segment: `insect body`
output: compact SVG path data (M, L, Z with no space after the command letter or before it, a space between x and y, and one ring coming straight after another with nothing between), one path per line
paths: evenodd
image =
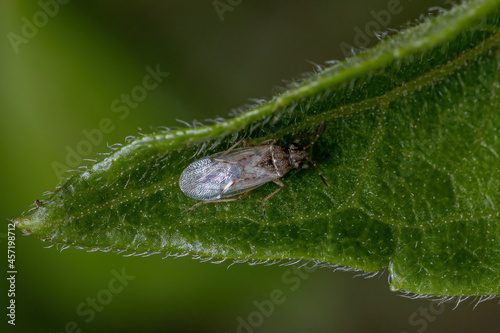
M309 156L307 149L313 145L318 138L323 128L324 123L321 123L318 133L313 141L305 147L300 148L296 141L286 147L276 146L276 139L266 140L252 147L244 138L240 140L226 151L202 158L195 161L184 170L179 179L179 185L182 192L190 197L201 201L188 210L188 212L205 203L237 201L242 199L252 190L266 183L272 181L280 187L264 198L262 203L263 215L265 215L265 202L282 189L285 185L278 179L294 168L307 168L308 164L303 164L304 160L308 160L316 169L326 188L327 185L319 169ZM242 143L243 147L237 148ZM234 198L229 197L240 195Z

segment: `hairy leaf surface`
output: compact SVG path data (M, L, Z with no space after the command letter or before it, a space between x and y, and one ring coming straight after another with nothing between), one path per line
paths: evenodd
M213 126L184 128L141 136L86 170L76 173L16 221L18 227L45 240L85 248L142 254L157 253L177 255L190 254L201 258L228 259L270 262L299 259L345 266L369 272L389 269L392 289L437 296L500 294L500 148L499 77L499 0L467 2L388 39L371 49L328 68L293 86L270 101ZM260 187L239 202L206 204L185 215L186 210L196 203L180 191L178 181L181 171L195 159L225 150L242 136L254 143L274 137L284 146L299 138L305 146L313 138L322 120L326 127L311 151L329 186L326 190L313 168L293 171L282 178L285 188L267 202L267 216L262 217L261 204L263 198L277 188L273 182Z

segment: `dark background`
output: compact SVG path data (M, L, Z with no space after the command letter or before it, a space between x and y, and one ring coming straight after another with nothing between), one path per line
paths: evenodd
M108 150L106 144L123 143L126 136L164 126L179 126L177 118L188 122L227 115L232 109L243 106L252 98L269 98L284 85L284 80L296 79L326 61L346 58L340 43L356 46L356 27L362 30L376 20L369 12L385 10L393 0L327 1L232 1L231 10L219 16L212 1L71 1L51 8L53 16L44 23L40 2L3 0L0 9L2 40L0 51L0 171L1 179L0 214L5 223L0 233L1 265L4 276L1 283L2 309L7 307L7 219L17 217L45 191L54 189L59 180L53 162L66 164L67 147L75 149L85 137L82 131L96 129L103 118L111 119L114 129L84 157L91 159ZM291 267L235 265L201 263L188 257L162 260L160 254L147 258L125 257L112 253L90 253L72 248L60 252L34 237L25 237L16 231L16 327L6 325L7 318L2 310L2 326L13 332L156 332L237 332L239 317L252 320L256 327L241 328L241 332L498 332L498 299L483 303L475 308L469 299L454 310L455 302L439 306L426 300L411 300L389 290L386 271L377 277L366 279L351 272L334 272L326 268L296 276L294 284L283 280ZM110 107L113 101L142 83L147 65L171 74L123 119ZM398 29L429 13L437 14L436 5L449 9L449 4L435 0L418 1L400 0L401 12L390 16L386 29ZM34 15L41 27L16 50L11 44L12 32L20 36L26 20L33 23ZM281 290L286 300L260 316L254 303L267 304L274 289ZM120 292L110 293L109 282L114 283L112 270L134 276ZM77 308L88 309L87 300L98 296L106 302L93 317L77 314ZM378 40L372 36L367 41L374 45Z

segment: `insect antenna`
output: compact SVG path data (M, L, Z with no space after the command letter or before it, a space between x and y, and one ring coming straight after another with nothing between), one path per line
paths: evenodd
M324 122L321 122L319 128L318 127L318 132L317 134L311 143L303 148L303 150L307 150L309 148L314 145L314 144L318 139L323 130L324 126ZM309 162L314 166L318 174L321 178L326 188L328 188L328 186L325 179L324 178L321 171L314 161L309 157L306 157Z
M315 168L318 174L321 178L326 188L328 188L328 186L323 176L321 171L314 161L309 157L307 157L307 159Z
M315 137L312 142L308 145L304 147L303 146L303 150L306 150L312 146L318 139L324 127L324 122L321 122L319 127L317 135Z

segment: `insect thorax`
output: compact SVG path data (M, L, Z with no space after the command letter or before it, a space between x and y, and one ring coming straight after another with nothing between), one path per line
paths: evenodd
M270 153L261 160L260 166L272 172L276 172L279 178L287 173L293 168L301 168L303 160L307 157L308 153L301 149L297 149L290 147L285 148L275 145L270 145Z

